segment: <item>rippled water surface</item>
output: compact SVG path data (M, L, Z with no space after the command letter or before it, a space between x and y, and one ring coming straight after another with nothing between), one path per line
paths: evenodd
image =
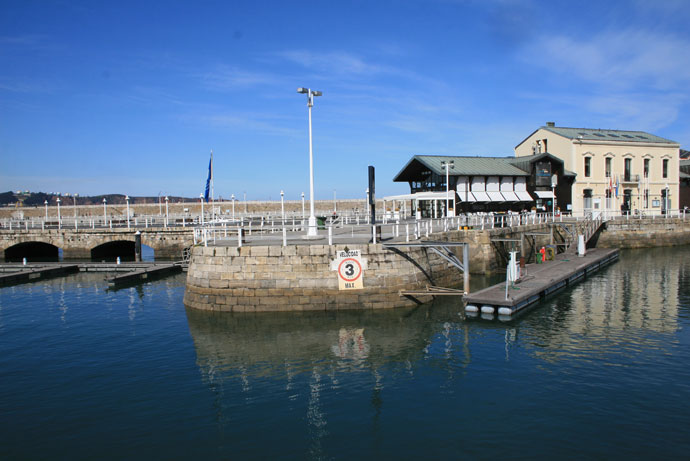
M512 323L463 318L458 302L450 297L415 309L336 313L237 315L187 311L183 306L184 276L111 292L101 275L81 274L61 279L0 289L0 459L405 459L588 458L688 458L690 442L690 247L622 252L620 260L574 287L551 297Z

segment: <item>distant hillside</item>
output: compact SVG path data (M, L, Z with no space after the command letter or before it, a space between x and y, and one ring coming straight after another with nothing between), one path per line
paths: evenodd
M28 207L43 206L47 200L49 205L53 206L57 204L57 199L60 198L61 204L68 205L72 205L76 202L77 205L102 205L104 197L108 204L118 205L119 204L126 204L125 195L119 194L110 194L94 196L62 196L55 194L40 192L15 192L9 191L0 193L0 206L24 206ZM159 203L159 197L136 197L132 196L130 199L130 204L152 204ZM197 201L197 199L175 196L169 196L170 203ZM161 201L165 198L161 196Z

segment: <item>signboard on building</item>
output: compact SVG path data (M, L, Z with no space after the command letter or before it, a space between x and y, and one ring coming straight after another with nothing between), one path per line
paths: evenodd
M551 169L551 162L537 162L536 167L535 178L536 186L551 186L552 182L551 178L552 174Z

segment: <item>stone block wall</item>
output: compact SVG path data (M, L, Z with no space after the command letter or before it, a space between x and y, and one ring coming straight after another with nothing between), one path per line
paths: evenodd
M405 248L396 253L379 245L350 245L349 250L360 249L368 264L363 273L363 290L339 291L337 274L330 266L338 251L347 249L345 245L256 246L246 247L194 247L188 273L184 302L189 307L200 309L241 312L360 309L401 307L431 300L429 296L412 299L399 296L399 290L422 289L429 285L456 286L462 283L462 273L432 252L422 248Z
M597 240L597 246L605 248L641 248L684 245L690 244L690 216L685 219L679 218L632 219L628 220L621 219L606 222Z

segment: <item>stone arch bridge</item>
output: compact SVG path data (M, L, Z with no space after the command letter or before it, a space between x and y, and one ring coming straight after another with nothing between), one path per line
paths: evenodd
M116 256L134 257L135 235L137 231L141 232L142 245L146 245L152 248L157 259L181 259L183 250L193 245L193 228L187 228L109 229L43 229L0 230L0 261L19 260L25 257L29 260L34 259L57 258L60 249L63 259L112 259Z

